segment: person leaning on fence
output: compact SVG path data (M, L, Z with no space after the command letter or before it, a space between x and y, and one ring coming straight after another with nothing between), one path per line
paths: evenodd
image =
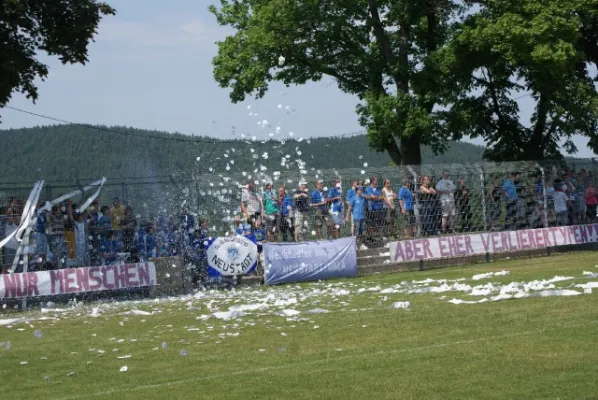
M241 211L247 221L250 225L254 226L255 220L261 216L262 212L262 204L258 195L255 190L255 183L250 180L245 188L242 193L241 204Z
M488 192L488 200L487 198L489 221L489 226L492 231L499 229L499 223L501 215L502 207L502 190L500 182L498 177L494 177L493 181L490 185Z
M354 230L353 235L360 238L366 233L366 209L367 201L364 197L363 193L363 189L361 186L357 186L354 194L349 201L349 206L347 211L346 220L352 219L353 225Z
M280 187L278 193L278 203L280 211L279 228L281 235L282 241L286 242L291 241L294 237L293 209L293 198L289 195L284 187Z
M280 224L279 220L280 218L280 212L278 204L278 200L277 196L272 187L272 183L268 182L265 186L263 195L263 199L265 216L265 227L267 234L268 241L275 242L278 234L278 228Z
M585 191L586 213L586 217L589 222L595 222L597 218L597 210L598 200L596 188L595 188L593 183L590 179L586 184Z
M437 194L435 188L431 186L429 176L422 176L419 188L419 196L420 214L423 233L426 237L435 233L436 217L434 214L434 208L435 198Z
M566 184L562 183L555 187L555 191L552 196L553 197L554 207L556 215L556 220L557 226L563 226L567 225L568 221L568 207L567 203L568 199L565 192L566 188Z
M327 205L328 201L323 191L323 180L318 180L315 184L315 188L311 195L311 199L310 204L314 213L314 218L315 228L318 240L323 240L323 227L327 225L329 218Z
M366 226L368 235L372 240L374 236L379 236L384 223L383 196L381 191L378 187L378 179L375 177L371 177L369 186L364 191L364 195L368 202L368 210L366 213Z
M472 228L472 222L473 216L471 211L470 202L470 192L467 187L464 179L460 179L459 181L457 190L455 192L455 202L458 216L461 227L460 228L460 232L469 232Z
M404 236L409 238L414 236L415 221L414 210L414 193L409 189L410 183L408 178L404 178L402 185L399 190L398 196L401 213L402 217L403 233Z
M508 230L515 228L516 224L517 216L517 200L518 202L517 188L515 182L519 182L521 176L517 173L507 177L502 184L502 189L505 195L506 199L506 208L505 229Z
M299 187L295 192L293 196L294 202L294 218L295 240L296 242L303 241L305 236L304 234L308 226L309 206L309 196L306 182L300 182Z
M436 189L440 196L442 219L441 229L444 233L453 231L455 219L456 210L454 194L456 188L454 183L449 177L449 171L443 171L443 178L436 184Z
M351 204L351 200L356 193L356 191L359 185L359 180L355 179L352 182L351 188L347 191L346 199L345 199L347 207L347 220L351 219L351 235L355 237L355 227L353 223L353 219L348 216L350 215L348 210Z
M397 218L396 214L395 203L397 199L397 194L393 191L390 179L386 178L383 185L382 192L384 202L383 207L385 214L386 223L385 224L384 234L387 236L392 236L396 235L396 222Z
M340 237L340 231L343 224L343 214L342 189L340 179L335 178L333 182L333 187L329 189L328 194L328 200L330 208L330 212L331 216L329 223L328 230L328 238L331 239Z

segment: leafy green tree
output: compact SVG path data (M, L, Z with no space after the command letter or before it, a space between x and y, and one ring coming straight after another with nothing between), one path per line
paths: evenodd
M93 0L3 0L0 4L0 108L8 102L13 92L18 91L35 101L38 95L35 79L39 78L43 80L48 76L48 66L38 60L38 52L42 51L52 56L58 56L63 63L84 64L88 61L87 48L96 33L99 22L104 15L115 15L115 10L106 3Z
M221 24L234 28L237 32L218 43L219 51L213 61L215 79L223 87L231 88L232 102L242 101L248 95L264 96L271 81L279 81L288 85L320 80L325 75L334 78L341 90L356 95L362 102L357 108L360 123L367 128L369 146L376 151L386 151L396 164L421 164L421 145L429 145L437 152L444 151L449 134L439 123L436 115L438 70L428 62L450 37L452 22L462 10L453 1L445 0L220 0L220 7L211 6L210 10Z
M483 138L489 146L484 157L496 161L556 159L562 157L559 144L564 143L565 150L571 154L577 150L572 140L573 135L583 135L589 139L589 145L594 151L598 150L598 134L596 122L598 115L598 97L593 76L598 59L597 30L598 0L519 0L475 1L478 11L466 18L457 28L455 38L435 55L438 68L442 71L443 102L445 107L442 118L447 129L456 133L455 140L464 135ZM530 122L520 120L521 111L517 99L527 96L536 103Z

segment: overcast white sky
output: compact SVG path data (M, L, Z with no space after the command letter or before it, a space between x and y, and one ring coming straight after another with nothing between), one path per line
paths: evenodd
M117 16L107 18L101 23L97 40L90 47L90 63L85 66L63 66L57 60L49 59L50 73L47 81L39 84L39 99L35 105L21 95L15 95L9 105L34 112L75 122L110 125L123 125L139 128L213 136L224 139L239 138L241 133L267 138L272 129L258 127L258 121L267 120L274 126L281 125L281 136L293 131L295 137L328 136L361 131L354 111L357 99L341 92L327 80L298 87L287 88L282 85L273 84L267 96L259 101L250 99L241 104L231 104L228 90L219 88L212 78L211 60L217 50L214 41L223 39L228 32L225 28L218 27L213 16L207 10L208 0L179 0L168 2L161 0L106 0L118 10ZM16 128L49 124L49 121L3 108L1 128ZM587 139L577 138L576 143L580 150L577 156L587 158L595 155L586 148ZM528 118L532 107L529 99L521 99L522 117ZM287 112L287 107L295 112Z

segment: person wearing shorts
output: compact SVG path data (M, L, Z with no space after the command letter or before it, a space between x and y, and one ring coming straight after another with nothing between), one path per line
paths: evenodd
M244 189L242 193L241 210L243 214L247 219L247 223L253 227L255 226L255 221L261 217L262 211L262 203L255 191L255 183L252 181L248 181L246 188Z
M305 235L304 234L307 227L305 226L307 222L306 217L309 212L309 196L306 182L300 182L299 187L295 192L293 196L294 204L294 227L295 241L298 242L304 239Z
M341 194L342 192L340 180L336 178L333 183L333 187L329 189L328 194L328 201L330 205L330 211L331 217L329 227L328 226L329 239L338 238L340 237L340 231L343 224L343 217L342 213L343 207L342 196Z
M355 190L355 194L351 198L347 212L346 220L349 221L350 217L353 221L354 231L354 235L359 238L366 233L366 210L367 200L363 196L363 188L359 185Z
M273 242L277 241L279 226L280 212L278 204L278 199L272 187L272 183L267 182L264 189L263 199L265 215L265 221L267 236L267 241Z
M384 212L383 205L384 203L382 191L377 186L379 180L375 177L370 178L370 185L364 190L364 196L368 201L368 210L366 214L366 223L369 236L380 235L380 228L384 221Z
M315 215L315 228L318 240L323 240L323 227L327 225L329 218L327 205L328 201L323 191L323 180L318 180L315 185L315 188L311 195L310 205L314 211Z
M442 223L441 227L443 232L452 231L454 227L454 223L456 210L454 195L456 187L453 181L449 179L449 175L448 171L443 171L443 178L437 183L436 188L437 192L440 193L440 197L442 218Z
M413 237L416 228L414 210L414 193L410 190L409 185L409 180L405 179L402 186L399 190L398 197L404 224L404 233L405 237Z

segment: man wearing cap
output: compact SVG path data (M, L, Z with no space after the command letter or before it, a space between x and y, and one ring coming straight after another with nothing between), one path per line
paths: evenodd
M327 204L328 202L323 191L323 180L318 180L315 185L315 188L311 195L311 203L310 205L315 212L315 218L316 232L318 240L322 240L323 236L322 230L323 226L327 225L328 219L329 221Z
M333 187L329 189L328 194L328 201L330 204L330 208L331 216L329 227L328 226L329 239L335 238L339 238L340 234L340 230L343 223L343 215L342 217L343 204L341 194L342 192L340 180L338 178L334 178Z
M294 212L295 241L298 242L304 239L304 232L305 228L304 225L307 221L305 218L309 210L309 198L307 186L306 182L303 181L299 183L299 187L294 193L293 198L295 207Z

